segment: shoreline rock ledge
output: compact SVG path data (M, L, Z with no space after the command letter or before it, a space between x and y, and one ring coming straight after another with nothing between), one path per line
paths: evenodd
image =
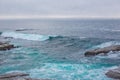
M105 74L107 77L115 79L120 80L120 67L115 69L110 70Z
M13 48L14 48L16 47L12 44L11 44L4 42L0 42L0 51L9 50Z
M120 51L120 45L113 45L111 46L106 47L98 49L97 49L86 51L84 55L87 56L94 56L102 53L106 54L111 51Z
M9 73L0 75L0 80L51 80L49 79L34 79L29 77L29 74L16 72L11 72L13 73Z

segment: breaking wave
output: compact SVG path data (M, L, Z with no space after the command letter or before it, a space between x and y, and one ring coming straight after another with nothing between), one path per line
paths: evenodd
M87 79L92 80L96 79L105 80L109 80L104 74L105 72L109 67L108 68L104 67L104 64L102 67L98 68L97 64L88 64L90 65L86 64L63 64L65 63L59 64L51 63L48 63L44 64L44 66L40 68L37 68L29 70L28 73L30 73L31 77L38 78L49 78L55 80L89 80ZM96 68L94 67L97 66Z
M54 35L46 35L32 34L21 33L15 32L2 32L1 34L0 32L1 36L6 37L10 37L16 39L22 39L36 41L44 41L54 37L58 37Z
M120 45L120 42L116 41L108 41L110 42L106 42L96 46L93 47L95 48L102 48L114 45Z

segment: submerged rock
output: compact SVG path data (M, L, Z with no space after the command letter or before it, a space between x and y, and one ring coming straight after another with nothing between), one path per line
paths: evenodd
M37 79L29 78L29 74L24 73L12 72L13 73L9 73L1 75L0 76L0 80L51 80L49 79Z
M13 48L14 48L16 47L12 44L0 42L0 50L9 50Z
M111 51L120 51L120 45L115 45L111 46L98 49L92 50L85 52L85 56L94 56L102 53L106 54Z
M35 29L17 29L14 31L24 31L33 30Z
M106 74L107 77L115 79L120 79L120 67L112 70L109 70Z

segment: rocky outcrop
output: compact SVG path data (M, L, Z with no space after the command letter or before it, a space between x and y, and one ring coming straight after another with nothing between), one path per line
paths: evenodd
M85 56L94 56L102 53L106 54L111 51L120 51L120 45L115 45L111 46L98 49L92 50L85 52Z
M112 70L109 70L106 74L107 77L115 79L119 79L120 80L120 67Z
M18 77L29 76L29 74L22 73L14 72L13 73L3 74L5 75L0 75L0 79L10 78L14 77Z
M29 74L24 73L12 72L13 73L9 73L1 75L0 76L0 80L51 80L49 79L37 79L29 78Z
M0 50L9 50L13 48L14 48L16 47L12 44L0 42Z

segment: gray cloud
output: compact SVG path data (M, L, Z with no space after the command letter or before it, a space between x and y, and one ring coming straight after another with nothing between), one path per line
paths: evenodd
M0 0L0 16L5 15L3 16L8 15L63 15L67 16L67 15L71 16L69 15L75 16L73 15L78 16L96 16L113 17L120 17L120 0Z

